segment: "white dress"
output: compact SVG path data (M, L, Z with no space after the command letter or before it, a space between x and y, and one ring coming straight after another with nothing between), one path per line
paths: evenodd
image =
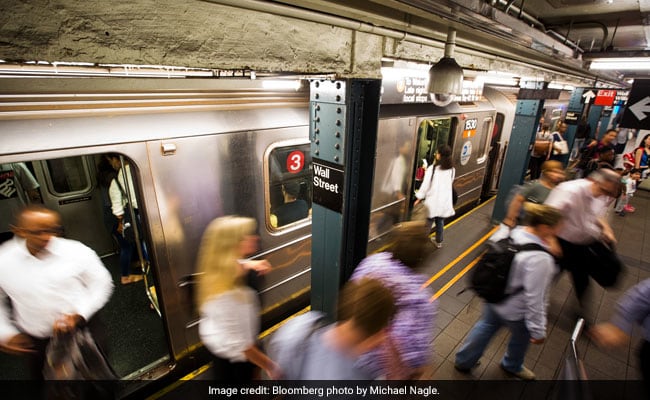
M445 218L455 215L455 211L453 205L452 186L455 175L455 169L451 168L446 170L442 169L438 166L427 168L421 187L416 194L416 198L421 200L424 199L424 203L427 208L427 212L428 218L440 217ZM433 172L435 167L435 173Z

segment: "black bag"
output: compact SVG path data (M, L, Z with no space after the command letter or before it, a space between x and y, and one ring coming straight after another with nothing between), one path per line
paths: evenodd
M530 243L519 245L514 243L511 237L507 237L496 242L490 241L487 244L487 249L473 269L470 278L471 285L469 288L476 292L478 296L482 298L489 303L500 303L510 296L523 290L523 288L519 288L512 293L506 293L506 289L509 279L512 262L516 254L522 251L542 251L546 252L548 251L538 244Z
M452 185L452 204L455 206L457 204L458 200L458 194L455 188Z

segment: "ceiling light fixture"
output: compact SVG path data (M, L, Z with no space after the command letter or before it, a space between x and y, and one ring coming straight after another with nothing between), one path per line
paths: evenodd
M650 59L646 58L596 58L591 61L590 69L607 70L650 70Z

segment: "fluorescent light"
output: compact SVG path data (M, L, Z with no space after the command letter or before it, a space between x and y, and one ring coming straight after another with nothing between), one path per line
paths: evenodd
M590 69L611 70L640 70L650 69L650 59L646 58L598 58L591 61Z

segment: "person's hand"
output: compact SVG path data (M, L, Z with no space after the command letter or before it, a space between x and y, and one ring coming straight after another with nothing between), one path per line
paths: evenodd
M614 245L618 242L617 241L612 230L607 227L602 230L602 239L606 244L610 245Z
M590 338L598 345L604 347L614 347L623 345L628 341L629 337L626 333L616 326L610 323L603 323L594 326L589 329L587 333Z
M271 271L272 269L272 265L266 260L252 260L245 263L244 266L246 269L255 271L260 275L264 275Z
M282 371L278 364L275 363L275 362L271 362L273 363L268 367L270 368L265 369L265 373L266 373L270 380L280 380L282 377Z
M421 201L421 199L416 199L413 205L414 207L418 205Z
M545 340L544 338L536 339L531 337L530 339L530 343L533 344L543 344Z
M81 315L77 314L68 314L54 322L53 331L55 335L68 333L80 327L85 323L85 319Z
M34 344L32 340L29 336L25 334L20 333L10 338L6 343L0 343L0 351L10 354L26 354L35 353Z

